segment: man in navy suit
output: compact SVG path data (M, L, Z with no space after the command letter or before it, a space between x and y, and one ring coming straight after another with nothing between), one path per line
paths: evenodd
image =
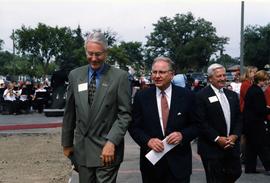
M192 156L190 143L197 135L197 128L192 119L192 114L195 102L193 93L186 89L171 84L174 74L173 67L173 63L168 57L157 57L152 64L152 73L151 77L154 82L155 86L142 90L135 95L132 114L133 120L130 126L129 131L132 137L140 147L140 167L143 183L189 183L192 170ZM164 145L162 141L167 138L164 143L175 145L175 147L168 152L154 165L150 163L150 161L144 156L151 150L159 153L164 150ZM163 110L162 97L165 97L168 104L168 114L167 119L163 118Z
M195 114L196 120L199 124L200 134L198 140L198 152L201 156L205 171L207 180L207 183L233 183L240 177L241 173L240 153L239 138L241 134L242 123L240 113L238 96L235 92L225 89L226 81L226 72L224 67L219 64L211 64L207 71L210 85L201 90L197 95L196 100L197 105Z

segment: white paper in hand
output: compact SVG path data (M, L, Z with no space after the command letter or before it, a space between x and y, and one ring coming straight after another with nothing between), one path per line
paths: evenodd
M167 137L164 139L163 139L164 149L163 151L158 153L159 152L154 152L156 151L152 150L144 156L154 165L169 151L177 145L172 145L167 143L166 141Z
M69 179L68 183L79 183L79 176L77 172L73 170L70 178Z

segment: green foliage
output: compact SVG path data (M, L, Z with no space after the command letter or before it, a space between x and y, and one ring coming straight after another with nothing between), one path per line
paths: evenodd
M0 71L1 75L6 75L12 73L13 73L13 71L6 68L9 67L12 65L13 55L10 53L6 51L4 52L0 52L0 66L1 64Z
M84 45L84 40L82 35L81 28L78 26L79 27L75 30L71 30L68 28L63 28L62 32L61 41L59 41L60 45L59 55L56 58L56 62L59 66L61 70L62 69L68 72L73 69L82 65L85 65L86 63Z
M1 39L0 40L0 52L3 48L4 41Z
M127 55L129 61L129 65L133 68L134 68L136 72L135 75L140 75L143 73L145 66L143 58L143 50L142 43L140 42L121 42L119 46L120 48L124 50L124 51Z
M32 62L30 61L28 57L24 56L17 56L10 53L6 51L7 52L0 52L0 63L2 67L1 66L0 71L1 75L33 75L34 73L35 72L31 71Z
M21 28L16 30L12 37L15 41L15 46L19 53L26 55L32 58L36 62L37 66L42 68L39 73L44 76L51 72L49 65L57 60L61 68L71 69L75 67L80 65L81 55L77 53L83 48L83 39L81 33L80 27L76 30L72 31L70 28L64 27L60 28L56 26L57 27L51 27L41 23L39 23L36 29L28 28L23 25Z
M228 68L234 65L235 65L239 64L239 60L235 59L237 58L232 58L231 56L227 54L224 54L222 55L217 59L214 61L222 65L226 68Z
M224 38L216 36L216 29L212 25L212 23L205 20L201 18L195 19L191 13L185 14L176 14L172 19L167 17L161 17L159 21L155 24L153 24L155 30L147 37L146 52L146 61L149 67L150 66L154 58L161 55L167 56L171 58L176 64L177 70L184 70L188 68L190 69L197 70L207 65L210 59L211 55L219 50L224 49L223 45L227 43L228 38Z
M115 63L119 64L120 69L121 68L124 68L124 70L126 66L129 62L129 59L127 54L126 54L125 50L116 45L114 45L107 51L109 52L107 62L112 65L117 64Z
M115 44L117 40L117 33L113 31L113 30L108 28L107 30L103 32L106 38L107 38L108 44L109 47Z
M142 43L138 42L122 42L118 45L113 45L109 50L109 51L108 63L113 64L115 64L116 60L117 62L118 63L120 68L127 70L128 69L127 66L128 65L132 66L136 71L140 72L144 67L143 55L142 54L143 52Z
M244 59L245 65L252 65L258 67L259 69L263 69L265 65L270 63L270 24L266 25L268 26L248 26L245 28L244 35Z

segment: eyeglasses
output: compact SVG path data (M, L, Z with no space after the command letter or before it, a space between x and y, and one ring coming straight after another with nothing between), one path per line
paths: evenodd
M87 54L87 56L91 57L95 57L93 56L98 57L99 57L103 55L105 52L105 51L101 52L86 52Z
M151 74L156 76L156 75L160 74L159 75L163 76L172 70L168 70L166 71L152 71Z

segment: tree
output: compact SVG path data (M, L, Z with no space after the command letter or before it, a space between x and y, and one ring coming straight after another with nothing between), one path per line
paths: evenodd
M186 14L176 14L172 19L167 17L161 17L159 21L155 24L153 24L155 30L147 37L146 50L146 60L149 67L154 57L162 55L170 57L176 64L177 70L190 69L197 70L207 65L210 59L211 55L220 50L224 49L223 45L227 43L228 38L220 37L217 36L215 27L212 26L212 23L205 20L201 18L195 19L191 12Z
M13 61L13 54L12 54L7 51L3 52L0 52L0 66L1 64L0 71L1 75L13 74L13 70L11 70L7 69L7 66L9 66L9 67L13 65L11 62L12 59Z
M245 65L252 65L258 67L259 69L263 69L265 65L270 63L270 25L269 23L266 27L260 26L248 26L245 28L244 35L244 43L245 41L244 48L244 59Z
M119 45L115 44L110 48L109 49L109 53L108 62L111 64L115 64L116 61L118 65L119 63L119 67L124 69L127 70L127 65L130 65L138 71L143 68L144 65L142 51L143 53L142 43L138 42L120 42L120 44Z
M117 36L118 34L111 29L109 27L107 30L103 32L106 38L107 38L108 44L109 47L114 45L115 44L117 40Z
M3 48L4 41L1 39L0 40L0 52Z
M80 66L85 64L86 60L85 58L84 41L82 33L80 26L75 30L63 30L63 36L61 41L59 41L60 43L60 52L58 56L56 58L56 62L62 70L68 72L73 69ZM63 28L66 29L68 28Z
M143 57L143 50L142 43L140 42L121 42L119 46L120 48L124 50L124 51L127 55L129 61L129 65L137 72L135 74L139 76L140 76L145 69L145 63Z
M12 36L15 41L15 46L19 53L21 53L24 55L30 55L39 62L43 66L44 72L43 74L46 75L48 71L48 66L50 62L52 62L59 52L58 50L59 48L57 44L57 39L56 30L53 28L44 24L40 23L39 23L36 29L28 28L23 25L20 30L18 28Z
M234 65L238 65L239 64L239 60L235 58L233 58L229 55L227 54L223 54L213 62L216 62L222 65L226 68L228 68Z
M74 31L69 28L65 27L60 28L56 26L57 27L51 27L41 23L34 29L29 27L28 28L23 25L21 28L16 30L12 37L15 41L15 46L20 54L29 56L35 62L42 67L42 76L48 74L50 66L49 65L59 59L60 66L63 66L67 63L72 63L74 64L68 67L74 67L75 64L79 66L78 62L80 62L81 53L83 49L83 39L81 36L80 28Z
M129 59L127 54L124 49L123 49L116 45L113 45L108 51L108 58L107 60L109 64L114 65L118 64L120 68L125 69L126 71L126 66L129 62Z

